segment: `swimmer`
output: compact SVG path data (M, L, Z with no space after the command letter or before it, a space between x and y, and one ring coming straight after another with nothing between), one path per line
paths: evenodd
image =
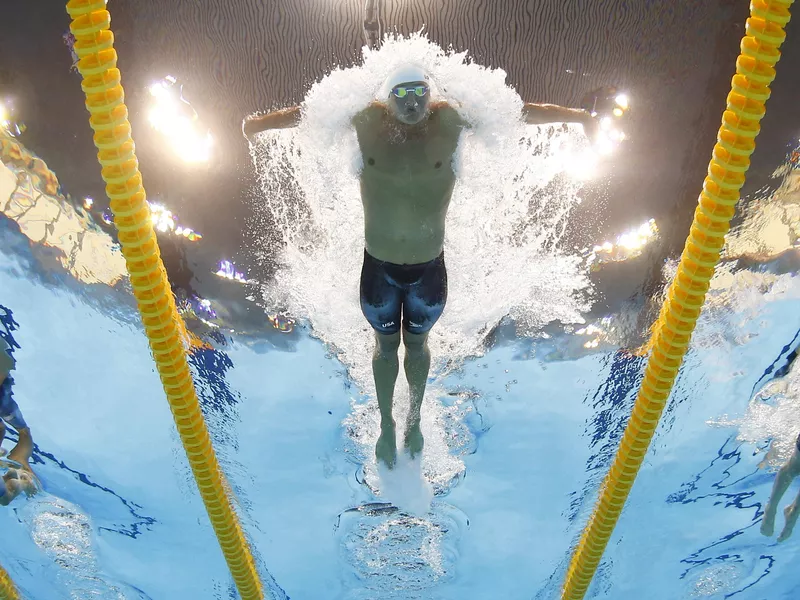
M794 479L800 475L800 435L799 435L791 458L779 471L775 480L770 498L766 507L760 530L762 534L768 537L773 535L778 504ZM787 540L791 535L800 515L800 492L795 501L784 510L785 520L784 528L778 539L779 543Z
M18 431L18 442L14 448L0 464L4 463L15 464L3 475L0 487L0 505L6 506L23 491L29 496L33 495L38 489L36 478L29 465L33 447L33 442L30 430L11 394L11 388L13 380L10 376L10 371L14 369L15 363L9 352L9 348L5 341L0 338L0 446L5 438L6 428L5 421Z
M456 180L452 162L462 131L469 126L448 102L431 100L432 79L422 67L405 63L391 73L384 86L385 100L371 103L352 119L362 157L360 186L365 222L365 249L360 280L360 302L363 314L374 330L376 339L372 365L381 417L381 431L376 447L376 459L390 468L395 467L397 448L392 408L395 383L399 370L398 350L401 342L405 345L404 368L410 391L410 404L404 442L404 449L413 459L422 452L424 441L420 428L420 413L431 361L427 340L429 332L443 312L447 297L447 277L443 250L446 215ZM546 104L526 103L521 116L528 124L581 123L588 135L596 132L596 122L588 111ZM246 137L271 129L289 128L299 124L301 116L300 106L244 119L242 129Z

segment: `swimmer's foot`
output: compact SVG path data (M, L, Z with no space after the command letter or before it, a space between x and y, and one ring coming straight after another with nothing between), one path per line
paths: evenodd
M760 529L761 534L765 536L770 537L773 535L774 531L776 512L776 510L769 505L768 505L765 510Z
M390 469L393 469L396 463L397 453L395 428L393 426L381 427L381 433L377 442L375 452L377 461L383 464Z
M791 535L794 527L800 515L800 508L796 502L785 508L784 513L786 521L783 531L778 538L778 542L786 541Z
M409 454L410 458L415 459L422 452L424 445L424 439L419 424L415 426L409 427L405 433L404 444L405 451Z

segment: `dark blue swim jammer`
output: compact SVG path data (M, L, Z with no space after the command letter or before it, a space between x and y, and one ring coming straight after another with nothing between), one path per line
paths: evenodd
M378 260L365 251L360 283L360 300L362 311L371 326L380 334L393 334L399 332L401 324L410 334L421 334L429 331L442 314L447 298L447 277L443 253L431 261L419 264L401 265Z
M9 375L0 386L0 418L8 423L18 431L22 428L27 428L27 425L16 402L13 400L11 388L13 380Z

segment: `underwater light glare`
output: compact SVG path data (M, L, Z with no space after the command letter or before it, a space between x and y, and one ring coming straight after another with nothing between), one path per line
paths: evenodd
M638 227L630 231L624 233L617 239L617 245L630 250L635 250L640 249L652 240L659 231L654 219L650 219Z
M221 260L218 265L218 269L215 274L220 277L241 283L249 283L247 280L245 275L237 271L234 264L230 261L226 260Z
M148 202L151 212L151 217L154 229L162 233L172 233L176 235L181 236L192 242L202 239L202 235L196 232L190 228L178 225L178 219L172 212L162 205Z
M168 76L148 88L153 100L153 105L149 113L149 120L154 129L166 137L169 145L175 154L188 163L196 163L207 162L210 158L213 145L213 139L210 132L202 132L197 113L183 97L174 77Z
M600 245L596 245L591 249L594 256L600 263L611 262L618 262L631 259L639 256L647 245L657 238L660 229L652 218L642 224L623 233L617 237L615 242L607 241Z

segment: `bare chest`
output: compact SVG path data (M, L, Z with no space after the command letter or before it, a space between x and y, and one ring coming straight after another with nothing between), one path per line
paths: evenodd
M458 131L450 131L436 121L416 131L409 132L390 123L383 122L359 135L359 141L363 164L362 177L367 178L379 177L400 178L412 177L425 179L429 178L447 180L453 177L452 163L458 142Z

